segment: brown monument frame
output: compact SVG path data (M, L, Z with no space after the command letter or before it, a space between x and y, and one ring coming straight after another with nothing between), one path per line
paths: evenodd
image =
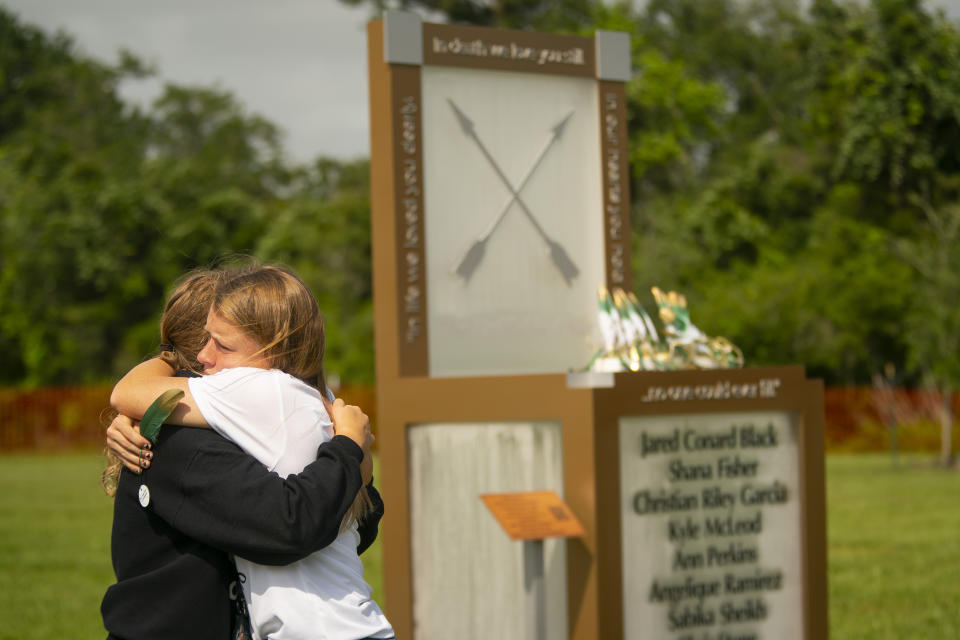
M562 432L564 499L583 525L585 536L567 540L568 629L573 640L617 639L623 635L619 465L619 419L626 416L783 410L796 415L799 434L805 640L827 638L825 521L822 382L806 379L802 366L755 369L605 374L597 386L580 386L566 373L430 379L427 368L423 236L422 165L419 115L420 73L418 65L386 62L383 20L367 25L370 74L372 249L380 456L382 467L377 481L388 509L383 528L385 606L398 638L414 638L408 451L408 428L430 423L545 421L560 423ZM608 285L630 290L628 188L624 83L600 81L599 90L604 166L604 208ZM780 381L772 396L697 400L682 390L728 383L735 389L755 389L765 380ZM504 38L546 46L574 43L592 52L591 39L497 30ZM431 37L438 33L467 41L479 37L476 28L423 24L424 52ZM643 401L653 387L670 390L659 402ZM494 30L480 30L485 38Z
M597 213L603 215L604 258L606 286L631 290L630 264L629 175L625 87L623 80L611 80L598 71L598 55L594 38L476 27L422 23L422 64L387 62L384 21L380 20L368 24L368 39L371 139L371 172L373 224L375 230L373 254L390 255L390 268L375 300L378 330L386 327L380 321L394 324L383 347L399 351L397 360L378 361L378 371L387 373L381 366L396 367L398 376L429 376L426 269L423 224L430 212L424 211L420 69L422 65L450 66L597 78L603 203L598 203ZM578 51L583 54L576 65L559 62L540 64L531 60L438 53L432 44L436 38L467 43L482 42L489 46L523 46L533 50ZM394 299L387 302L384 287L388 287ZM375 296L379 281L374 274Z
M796 417L801 491L803 612L807 640L822 640L827 637L825 499L823 445L823 382L805 379L802 366L711 371L653 372L613 374L611 388L571 388L565 374L439 379L404 377L378 389L379 441L382 460L379 484L389 511L383 527L384 579L388 615L399 637L413 638L408 475L407 428L422 423L556 421L562 428L564 499L583 525L587 535L567 541L568 617L570 637L577 640L620 639L623 633L619 458L619 419L626 416L773 411L789 412ZM780 381L774 398L688 399L644 402L651 388L690 389L716 386L719 381L740 388L753 388L767 380Z

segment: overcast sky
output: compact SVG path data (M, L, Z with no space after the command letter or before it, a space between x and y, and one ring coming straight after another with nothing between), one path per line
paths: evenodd
M369 16L368 8L350 8L335 0L57 0L0 0L0 4L20 15L21 20L51 31L61 29L72 35L82 52L110 62L116 61L119 48L126 48L156 66L161 79L190 85L219 86L237 95L246 109L266 116L286 133L285 147L295 160L306 161L321 153L345 159L369 154L365 26ZM144 100L157 95L162 83L155 81L124 87L124 96Z
M365 25L370 13L366 7L350 8L335 0L0 0L0 4L18 13L21 19L50 31L61 29L71 34L83 52L109 62L116 61L119 48L126 48L156 67L162 80L206 86L216 85L237 95L247 110L262 114L285 131L285 147L294 160L307 161L321 154L345 159L369 155ZM123 93L128 98L144 101L159 94L159 80L125 87ZM960 16L960 0L933 0L932 4L947 7L952 17Z

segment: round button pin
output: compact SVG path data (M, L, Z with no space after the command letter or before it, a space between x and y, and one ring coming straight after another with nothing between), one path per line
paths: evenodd
M138 495L139 501L141 506L145 508L149 505L150 501L150 492L148 486L145 484L141 484L139 488Z

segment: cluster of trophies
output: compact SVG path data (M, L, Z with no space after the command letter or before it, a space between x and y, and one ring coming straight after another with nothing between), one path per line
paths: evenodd
M743 367L743 353L725 337L708 337L691 322L685 297L673 291L665 293L656 286L651 290L658 307L663 327L662 337L634 294L617 288L611 293L602 285L598 291L598 318L604 344L591 359L585 370L614 372L623 371L734 368Z

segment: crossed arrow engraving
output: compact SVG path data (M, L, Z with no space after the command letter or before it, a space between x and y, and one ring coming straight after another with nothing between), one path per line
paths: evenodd
M549 150L562 134L567 123L573 115L572 111L553 127L551 136L521 181L518 187L514 188L486 147L476 133L474 124L452 100L448 98L448 102L455 113L465 134L474 141L497 175L513 196L510 200L481 235L474 241L454 271L467 282L483 258L487 241L515 202L519 204L521 209L547 245L551 259L569 286L579 273L579 269L573 262L563 247L549 236L520 196L521 192Z

